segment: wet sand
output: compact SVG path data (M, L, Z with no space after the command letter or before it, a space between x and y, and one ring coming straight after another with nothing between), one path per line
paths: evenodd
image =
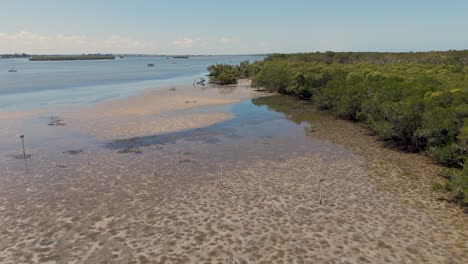
M18 132L18 125L19 127L18 120L19 120L30 117L39 116L42 112L42 110L38 109L37 110L21 111L14 111L4 112L0 111L0 138L3 137L7 137L12 135L16 132Z
M39 115L42 111L43 110L32 110L28 111L21 111L5 112L1 112L0 110L0 121L10 121L28 117L35 116Z
M120 146L110 148L97 144L76 143L76 151L64 153L65 145L60 151L39 145L31 150L33 154L26 171L23 161L0 155L0 263L465 263L468 259L468 217L456 206L439 201L430 188L441 168L419 155L403 153L383 147L365 128L352 123L336 119L325 113L315 112L300 103L292 111L274 112L276 102L259 99L250 104L242 103L227 112L232 118L205 128L189 130L185 133L168 133L138 140L130 139L123 141L141 152L119 154ZM319 204L319 178L323 178L323 203ZM308 126L305 122L313 123L317 131L305 133ZM214 107L208 114L216 113L225 108ZM239 100L225 93L226 100ZM285 103L289 99L285 97L278 100ZM292 106L290 102L281 108Z
M65 113L63 118L73 129L92 134L106 139L144 136L165 133L206 126L232 118L231 114L224 112L200 112L187 110L211 106L232 104L250 98L256 92L249 89L235 89L251 84L243 80L239 85L232 87L213 87L209 85L204 86L180 85L169 86L147 91L138 95L123 99L100 103L94 106L82 109L76 112Z

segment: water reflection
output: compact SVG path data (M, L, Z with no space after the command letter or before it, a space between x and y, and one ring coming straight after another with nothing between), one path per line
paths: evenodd
M275 102L281 98L273 95L273 97L259 98L248 100L242 102L231 106L211 107L197 111L228 111L235 115L233 119L215 124L207 127L199 128L178 132L154 135L150 136L115 140L105 145L112 149L117 149L147 146L157 144L174 144L181 140L188 141L196 141L209 144L215 144L231 140L246 140L271 139L275 137L290 137L301 138L305 141L303 130L304 124L295 120L291 120L289 115L280 111L276 106Z

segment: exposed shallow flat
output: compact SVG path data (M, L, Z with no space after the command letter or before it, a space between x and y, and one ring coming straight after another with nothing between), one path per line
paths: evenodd
M242 81L238 86L215 88L209 85L204 86L178 85L163 87L123 99L100 103L94 106L85 108L75 112L64 114L64 120L74 129L104 138L113 138L134 137L171 132L211 125L217 122L225 121L233 116L226 112L200 112L187 110L211 106L232 104L250 98L255 92L249 89L237 89L242 86L249 86L250 82Z
M4 112L0 111L0 142L9 138L13 139L18 137L16 136L22 133L20 124L22 119L38 116L44 111L40 110L30 110L28 111L12 111Z
M38 114L42 113L42 110L31 110L29 111L11 111L7 112L3 111L4 112L0 111L0 121L8 121L15 120L28 117L40 115Z

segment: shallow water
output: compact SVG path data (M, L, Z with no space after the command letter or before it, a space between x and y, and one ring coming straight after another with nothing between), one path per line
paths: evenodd
M32 131L25 136L27 152L32 154L29 170L33 169L35 162L44 163L52 159L57 162L68 158L67 151L79 150L88 153L99 153L111 151L115 153L128 153L138 159L138 154L144 151L151 152L153 146L163 146L169 160L171 157L170 153L176 149L192 149L194 153L198 149L206 150L207 154L215 156L217 161L227 163L255 159L277 159L284 155L294 154L298 155L312 151L319 153L325 157L332 152L337 152L347 156L352 154L340 146L327 141L319 140L309 136L306 132L311 120L302 122L291 118L291 116L280 111L274 111L275 104L278 100L288 104L297 102L288 98L273 96L264 98L257 98L230 105L205 107L180 111L172 114L227 112L233 115L232 119L209 126L177 132L132 138L124 138L112 140L103 140L90 135L68 129L67 125L61 126L49 126L53 117L28 118L21 121L22 131ZM23 165L12 157L21 152L20 142L9 138L3 138L0 142L4 155L10 157L12 163Z
M273 111L265 104L270 100L262 98L243 101L239 103L227 106L209 107L183 112L214 112L225 111L235 115L232 119L206 127L171 133L124 139L119 139L104 143L104 147L120 153L125 153L135 151L142 151L151 152L153 147L162 148L162 153L176 152L184 149L201 162L212 162L216 164L223 163L228 166L235 163L258 160L281 160L284 156L301 155L312 152L331 161L336 153L343 156L352 156L352 154L344 148L329 141L315 139L307 135L306 130L310 124L306 122L293 122L284 113ZM271 97L281 99L285 99L280 97Z
M262 60L265 56L199 56L186 59L176 59L167 57L126 57L122 59L87 61L30 61L26 59L0 59L0 111L17 111L40 108L67 109L75 105L85 105L118 98L124 98L130 95L138 93L145 89L177 83L191 83L207 74L207 66L220 63L229 64L238 64L244 60ZM13 73L7 72L10 67L18 68L18 72ZM146 63L154 63L156 67L146 67Z
M228 112L234 115L233 119L215 124L207 127L199 128L178 132L151 136L116 140L106 146L115 149L134 147L138 147L147 145L175 143L180 140L193 141L200 141L207 143L219 142L237 139L243 139L270 138L283 136L294 137L300 137L304 135L303 130L303 126L297 126L288 121L283 114L269 110L263 106L258 106L252 103L252 100L247 100L230 106L212 107L186 111L184 112Z

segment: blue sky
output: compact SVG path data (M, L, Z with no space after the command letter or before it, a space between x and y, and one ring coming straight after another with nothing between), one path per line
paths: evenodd
M305 0L271 1L261 0L199 0L195 1L185 0L150 1L146 0L40 0L0 0L0 53L22 52L35 53L88 53L92 52L178 54L222 54L324 51L414 51L460 49L468 49L468 1L398 0L387 1L373 0L333 0L323 1Z

